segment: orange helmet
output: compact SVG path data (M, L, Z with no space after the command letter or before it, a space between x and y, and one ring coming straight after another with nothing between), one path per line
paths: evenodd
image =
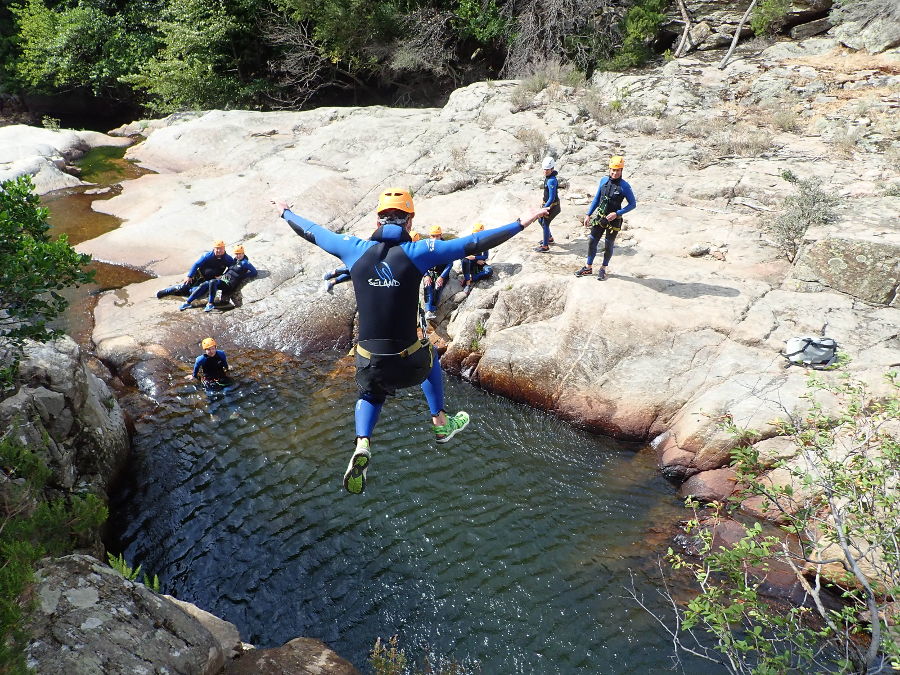
M619 155L611 157L609 161L609 169L624 169L624 157Z
M480 223L477 223L473 226L472 233L482 232L485 228L484 224L479 222Z
M434 225L429 228L429 236L438 236L442 235L442 230L440 226L438 225Z
M418 241L421 239L421 235L417 232L413 231L409 232L411 240L414 242Z
M238 244L240 245L235 246L232 252L236 254L240 253L242 254L246 252L243 246L243 245Z
M387 210L396 209L410 214L414 214L414 208L412 196L409 191L398 188L389 188L380 194L378 203L377 212L380 213Z
M216 341L211 337L206 337L208 338L203 339L201 343L201 347L205 350L211 348L215 348L217 345Z

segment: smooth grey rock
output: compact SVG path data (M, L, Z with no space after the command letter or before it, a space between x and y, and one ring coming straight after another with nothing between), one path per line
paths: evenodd
M803 39L826 32L832 27L831 21L826 17L794 26L790 30L790 36L794 39Z
M162 595L167 599L195 618L209 631L218 642L227 660L233 659L244 651L238 628L232 623L224 620L198 607L192 603L181 600L169 595Z
M43 675L105 675L109 673L166 673L190 675L210 675L221 672L224 665L224 652L212 635L201 623L177 606L137 583L131 582L90 556L70 555L62 558L42 560L36 572L35 596L40 600L26 622L30 638L26 651L27 665Z

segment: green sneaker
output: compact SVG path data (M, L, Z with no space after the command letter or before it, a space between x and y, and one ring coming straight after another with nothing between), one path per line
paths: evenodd
M442 426L435 425L433 427L437 443L446 443L455 435L462 430L468 425L470 418L468 413L461 411L452 416L447 416L446 424Z
M366 472L371 459L371 454L369 448L369 438L359 438L355 449L343 478L343 484L345 489L352 494L360 494L364 491L366 484Z

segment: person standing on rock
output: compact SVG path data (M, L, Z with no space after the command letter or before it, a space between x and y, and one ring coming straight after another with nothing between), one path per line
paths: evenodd
M605 234L605 244L602 265L596 278L601 281L607 279L607 268L612 255L615 239L622 226L622 216L636 207L636 200L631 187L622 177L624 165L624 157L617 155L610 158L609 165L609 175L602 178L596 193L584 219L584 227L591 226L586 264L574 274L578 277L592 275L592 264L597 252L600 237ZM622 202L627 199L628 205L622 208ZM591 217L596 210L596 215L592 221Z
M157 299L170 295L189 295L193 285L216 278L223 274L228 267L234 264L234 259L226 253L225 242L217 239L213 244L212 250L205 253L192 265L185 278L181 283L161 290L156 293Z
M413 243L409 234L415 213L412 196L404 189L392 188L380 193L377 210L377 228L368 240L335 233L292 212L285 201L272 202L279 214L298 235L340 259L351 274L359 315L358 343L354 348L357 382L359 395L355 408L356 446L343 478L344 489L353 494L362 493L366 486L366 475L371 459L370 440L386 398L398 389L421 385L429 406L435 439L443 444L468 425L469 415L462 411L450 416L445 412L442 373L438 356L427 337L419 337L419 287L426 270L501 244L547 213L542 210L506 225L448 241L429 238Z
M549 247L554 241L550 228L550 222L561 212L558 190L558 181L554 157L546 156L541 164L544 172L543 191L543 208L550 210L548 215L540 219L540 224L542 228L542 239L534 250L538 252L549 252Z

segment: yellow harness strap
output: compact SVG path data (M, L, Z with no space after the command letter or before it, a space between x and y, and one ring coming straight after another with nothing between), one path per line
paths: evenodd
M427 343L427 340L418 340L405 349L398 353L386 354L374 354L379 356L399 356L402 358L408 357L417 351ZM370 360L373 355L373 353L358 344L350 350L349 355L358 354Z

